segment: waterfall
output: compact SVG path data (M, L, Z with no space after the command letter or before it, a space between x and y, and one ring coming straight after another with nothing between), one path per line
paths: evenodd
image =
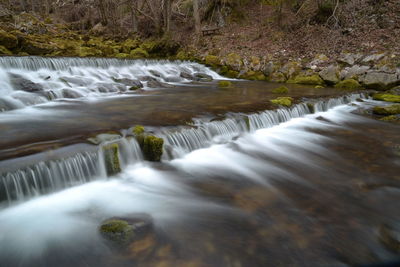
M0 57L0 112L48 102L57 99L63 99L95 97L100 97L110 95L132 93L131 88L144 87L144 91L150 88L164 88L171 87L175 83L186 83L197 79L196 74L200 73L214 79L223 78L208 68L200 64L192 62L157 60L129 60L98 58L52 58L30 57Z
M166 152L165 159L171 159L182 156L194 150L210 146L211 144L227 142L240 135L246 132L252 132L259 129L265 128L269 128L292 119L304 116L308 114L319 112L323 112L334 107L352 102L359 98L366 98L368 94L352 94L336 98L320 100L297 104L289 108L281 108L274 110L268 110L258 113L248 115L240 114L230 114L232 117L219 121L205 122L201 120L196 120L193 128L186 127L172 130L165 131L161 134L165 141L165 148Z

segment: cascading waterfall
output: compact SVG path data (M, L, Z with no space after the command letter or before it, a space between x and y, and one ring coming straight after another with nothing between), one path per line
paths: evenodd
M139 84L143 85L145 89L150 87L161 88L172 83L184 83L196 79L196 73L201 73L209 76L214 79L223 78L205 66L192 62L170 61L140 60L127 60L96 58L52 58L30 57L0 57L0 112L48 102L49 100L78 98L97 97L113 94L128 93L130 88Z
M96 151L84 152L78 153L72 156L57 159L49 161L41 161L27 167L21 169L0 173L0 201L23 201L30 198L47 193L54 192L62 189L81 184L97 179L101 179L106 177L104 150L101 148L110 143L107 142L100 145ZM130 164L143 160L139 145L134 138L122 138L115 141L119 146L121 167L123 168Z
M334 107L352 102L358 99L367 98L367 94L352 94L337 98L297 104L290 108L280 108L276 110L269 110L255 114L246 115L242 114L231 114L232 117L221 121L205 122L201 120L195 120L194 128L183 128L176 130L169 130L162 133L165 143L166 153L164 159L171 159L182 156L194 150L206 147L214 143L223 143L230 140L243 133L250 132L263 128L269 128L292 119L304 116L308 114L326 111Z

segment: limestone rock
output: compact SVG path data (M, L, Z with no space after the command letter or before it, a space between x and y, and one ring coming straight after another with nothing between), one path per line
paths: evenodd
M334 84L338 82L339 82L338 74L339 70L339 68L338 67L334 65L330 65L319 72L319 76L327 83L330 84Z
M399 83L400 83L400 75L396 73L389 73L378 71L370 71L365 74L361 76L360 75L359 81L363 84L368 88L376 89L379 90L383 90L391 87Z

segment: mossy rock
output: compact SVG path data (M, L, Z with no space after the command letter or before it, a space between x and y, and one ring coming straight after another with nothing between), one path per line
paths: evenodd
M44 43L28 40L25 39L22 44L21 50L31 55L43 55L50 54L55 51L57 47Z
M335 88L342 89L353 90L360 89L362 87L358 81L354 79L346 79L342 81L341 81L335 85Z
M231 69L235 71L240 71L243 65L243 61L239 54L233 53L229 53L224 59L226 65Z
M147 160L152 161L160 161L163 153L163 148L164 140L161 138L151 135L144 137L143 146L143 148L142 148L144 156Z
M239 74L239 72L232 70L228 70L224 75L229 78L238 78Z
M144 126L140 125L136 125L132 130L132 132L135 136L140 135L145 133L145 129Z
M133 58L137 59L142 58L148 58L149 56L148 52L142 48L137 48L133 50L130 53L130 57Z
M265 75L261 72L249 71L239 76L242 79L250 80L254 80L265 81L267 79Z
M119 219L109 219L111 220L107 220L101 224L99 230L102 236L118 245L127 245L132 239L134 235L134 232L132 227L127 221Z
M313 88L318 89L322 89L326 87L319 85L318 85Z
M288 93L289 89L285 86L280 86L280 87L273 89L271 92L275 94L284 94Z
M0 55L12 55L12 52L5 47L1 45L0 46Z
M373 113L379 115L386 115L384 116L400 114L400 104L393 104L395 105L383 106L378 106L373 108Z
M323 85L324 83L324 82L320 76L316 74L308 76L302 75L300 75L296 76L293 80L287 81L291 83L310 85Z
M382 121L391 122L398 121L399 119L399 117L395 115L389 115L391 116L386 116L382 118L379 119Z
M103 148L105 164L107 175L111 176L116 174L120 172L121 170L120 162L119 157L119 148L118 144L114 143L113 144L105 145Z
M205 61L206 65L214 67L220 66L221 65L221 61L219 57L217 56L212 55L208 55L205 57Z
M122 52L125 53L130 54L132 50L133 50L139 47L139 43L140 44L138 40L131 39L127 39L121 44Z
M5 31L0 29L0 45L3 46L8 49L12 49L18 46L18 41L17 37Z
M374 94L373 97L374 100L378 100L382 101L391 102L400 103L400 95L388 94Z
M231 82L226 80L223 80L218 82L218 87L224 88L231 87L232 87L232 83Z
M270 76L270 81L272 82L283 83L287 81L287 80L284 74L280 72L273 72Z
M125 59L130 58L130 54L123 53L119 53L115 55L115 57L121 59Z
M102 51L98 49L91 47L80 47L78 50L78 56L81 57L98 57L102 56Z
M289 107L292 105L292 101L295 100L291 97L278 97L278 98L271 100L270 99L271 103L278 105Z

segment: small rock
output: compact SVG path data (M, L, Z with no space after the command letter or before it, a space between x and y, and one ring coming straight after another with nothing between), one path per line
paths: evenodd
M33 82L27 79L26 79L19 75L14 74L10 74L10 80L15 90L19 90L27 92L34 92L43 91L43 87L39 84Z
M73 99L82 97L84 96L80 93L74 90L68 89L66 88L61 90L62 96L65 98L69 98Z
M209 82L213 80L212 76L209 75L204 73L196 73L194 74L195 80L205 82Z

